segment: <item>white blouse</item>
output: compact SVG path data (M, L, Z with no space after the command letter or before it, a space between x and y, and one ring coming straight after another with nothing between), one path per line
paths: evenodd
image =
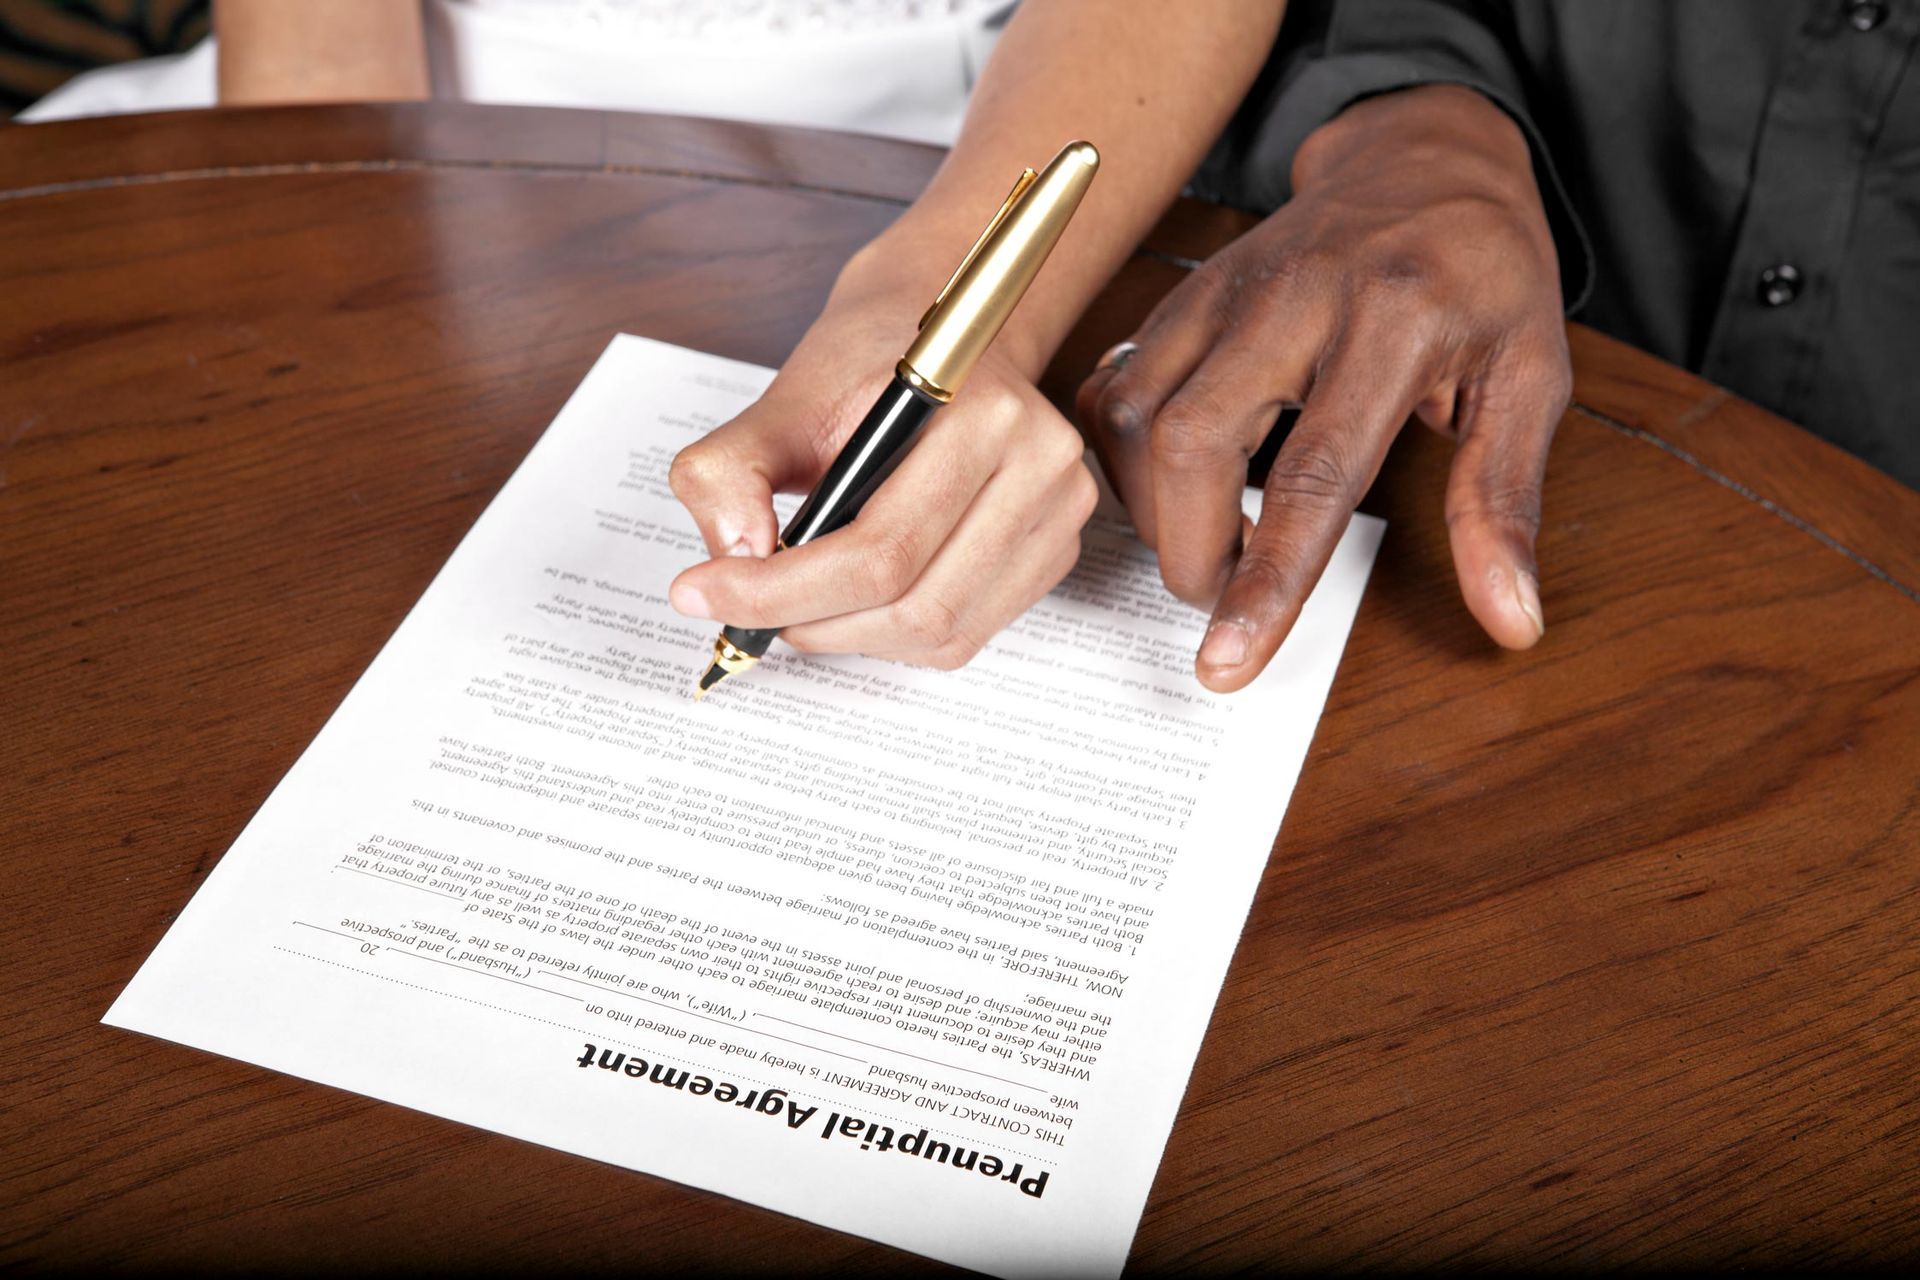
M479 102L639 110L820 127L949 143L957 133L968 93L1015 0L424 0L425 26L435 97ZM211 106L215 100L215 43L210 39L187 54L108 67L76 78L17 117L21 121Z

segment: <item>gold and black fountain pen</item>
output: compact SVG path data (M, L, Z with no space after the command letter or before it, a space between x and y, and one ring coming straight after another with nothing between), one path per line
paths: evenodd
M898 362L890 384L847 441L783 531L777 550L796 548L846 525L905 455L937 408L951 401L1025 293L1076 210L1095 173L1099 157L1092 144L1078 140L1065 146L1039 174L1026 169L1001 207L922 318L917 338ZM711 661L697 683L696 698L760 660L779 633L777 628L752 629L726 626L715 641Z

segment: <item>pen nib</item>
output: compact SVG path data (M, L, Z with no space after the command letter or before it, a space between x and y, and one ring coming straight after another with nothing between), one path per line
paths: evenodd
M707 668L701 676L694 692L695 701L701 700L725 679L729 673L716 662Z
M737 646L724 632L714 642L711 662L699 679L694 695L697 702L730 675L744 671L758 662L758 657Z

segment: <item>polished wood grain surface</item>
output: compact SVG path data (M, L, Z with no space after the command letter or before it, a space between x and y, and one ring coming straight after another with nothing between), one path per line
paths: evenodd
M737 1203L97 1024L102 1013L617 330L777 364L819 305L840 262L912 197L938 157L908 144L647 117L432 106L184 115L0 130L0 829L8 861L0 1095L0 1263L213 1269L406 1267L877 1273L933 1264ZM1459 1264L1595 1266L1893 1262L1920 1249L1920 497L1779 420L1621 345L1576 328L1577 393L1552 455L1540 547L1548 636L1527 655L1491 649L1456 600L1441 514L1447 445L1410 430L1367 501L1391 526L1334 691L1212 1023L1133 1252L1139 1272ZM1050 384L1061 393L1197 258L1242 226L1236 214L1179 207L1063 350Z

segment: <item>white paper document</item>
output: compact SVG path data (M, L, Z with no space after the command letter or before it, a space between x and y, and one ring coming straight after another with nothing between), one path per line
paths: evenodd
M106 1017L105 1021L582 1155L649 1172L1000 1276L1120 1272L1220 985L1326 696L1380 538L1380 522L1357 516L1281 653L1260 681L1231 697L1206 694L1190 673L1205 617L1165 593L1150 555L1122 525L1096 518L1076 572L958 673L780 650L700 703L689 695L715 632L667 607L669 579L705 553L664 479L673 453L751 402L770 371L642 339L617 338L361 680L238 839Z

